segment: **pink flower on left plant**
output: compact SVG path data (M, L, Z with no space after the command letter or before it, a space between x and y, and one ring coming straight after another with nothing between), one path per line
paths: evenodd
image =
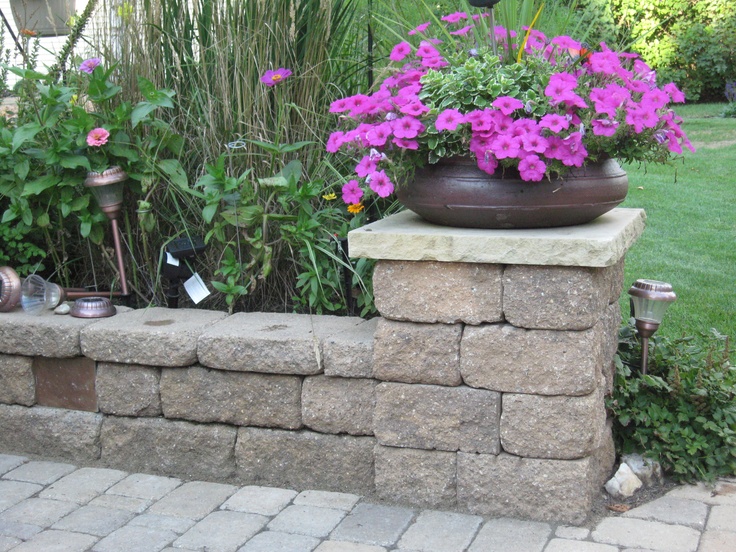
M100 65L101 61L99 58L91 58L86 60L85 60L80 64L79 69L81 71L90 74L92 74L95 68Z
M108 141L110 134L106 129L102 128L95 128L90 131L87 136L86 140L88 145L98 147L105 145Z
M268 86L272 87L278 84L287 78L292 75L291 70L284 68L279 68L275 70L269 70L264 73L260 80Z

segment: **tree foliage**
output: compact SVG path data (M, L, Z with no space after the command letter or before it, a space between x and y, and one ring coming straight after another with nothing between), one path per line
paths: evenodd
M684 90L689 101L710 100L722 101L726 82L736 79L736 4L731 0L611 0L611 5L618 29L620 40L634 43L632 48L640 53L645 61L657 70L661 82L674 81Z

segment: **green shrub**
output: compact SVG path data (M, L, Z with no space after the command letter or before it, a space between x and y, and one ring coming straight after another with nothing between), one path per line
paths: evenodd
M0 266L11 266L22 277L31 273L43 271L45 267L43 260L46 256L46 252L36 244L32 242L28 236L30 229L22 224L0 222Z
M675 81L691 101L720 99L725 82L736 78L736 4L730 0L612 0L611 5L620 30L619 41L624 42L634 42L632 49L638 51L646 62L656 69L662 82Z
M619 453L641 452L659 461L666 472L679 481L711 480L718 476L736 474L736 368L730 364L729 338L713 330L711 334L673 339L655 337L647 375L640 374L640 348L633 325L626 325L621 329L613 396L608 399L608 406L614 414L614 435Z

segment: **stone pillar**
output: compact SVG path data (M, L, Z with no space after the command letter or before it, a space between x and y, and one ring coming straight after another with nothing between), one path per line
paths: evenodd
M515 516L578 523L588 515L594 496L612 469L615 455L603 401L612 384L612 363L621 316L618 301L623 285L623 257L644 229L644 211L635 209L615 209L589 224L566 228L529 230L487 230L448 228L426 223L409 210L349 233L351 256L378 259L374 279L375 304L382 316L375 333L373 377L378 380L374 420L376 491L380 497L429 507L456 508L478 514Z

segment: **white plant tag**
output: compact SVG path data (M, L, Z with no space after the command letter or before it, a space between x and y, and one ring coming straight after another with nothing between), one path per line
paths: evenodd
M207 288L201 277L200 277L198 273L194 273L184 284L184 288L194 303L197 304L211 293Z
M172 256L169 252L165 252L166 254L166 263L170 265L177 266L177 268L180 264L180 260Z

